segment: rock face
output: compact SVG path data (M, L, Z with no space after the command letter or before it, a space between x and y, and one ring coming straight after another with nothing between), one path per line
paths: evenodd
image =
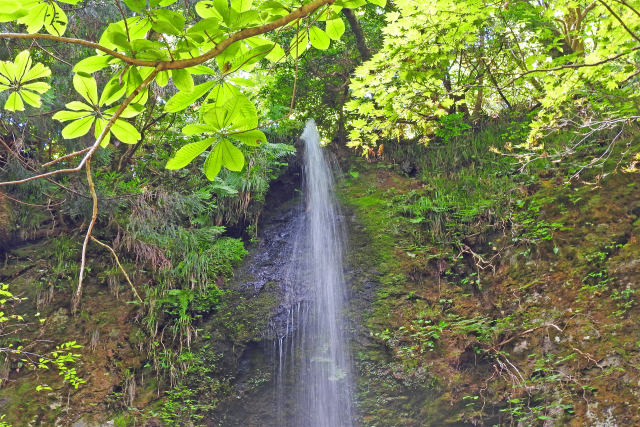
M4 194L0 193L0 255L7 249L8 249L11 238L10 228L12 223L12 217L9 202Z

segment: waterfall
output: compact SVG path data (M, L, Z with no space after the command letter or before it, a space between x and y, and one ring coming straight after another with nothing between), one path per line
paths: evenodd
M304 159L305 188L307 219L306 238L308 244L304 262L308 263L309 284L312 288L313 299L305 337L302 342L304 354L309 358L304 365L299 377L302 387L298 402L302 404L303 409L299 425L321 427L352 426L350 387L351 374L349 353L344 329L346 325L345 316L346 295L342 257L344 232L337 221L338 213L334 199L333 176L320 144L320 137L314 121L309 120L301 137L304 142Z
M314 120L309 120L301 137L304 142L304 187L305 199L301 223L296 230L293 254L289 255L288 268L283 305L284 309L279 319L278 336L274 341L275 375L275 397L277 404L276 424L280 426L337 427L353 426L351 390L352 386L351 363L346 334L347 321L345 316L346 294L342 260L344 231L339 221L339 213L334 199L333 178L332 171L320 145L320 138Z

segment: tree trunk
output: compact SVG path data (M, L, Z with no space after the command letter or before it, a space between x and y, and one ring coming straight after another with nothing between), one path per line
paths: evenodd
M342 12L346 18L355 37L356 45L363 63L371 58L371 52L367 46L365 37L361 26L359 22L352 9L344 8Z

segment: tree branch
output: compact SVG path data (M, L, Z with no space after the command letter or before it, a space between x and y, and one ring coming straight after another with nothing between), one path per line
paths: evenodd
M111 246L108 245L91 236L91 240L102 246L110 251L114 258L119 268L125 277L131 288L136 298L142 303L143 301L136 290L127 273L121 264L118 257L116 253Z
M312 13L320 7L326 4L333 4L334 0L316 0L304 5L290 14L269 23L261 26L242 29L223 40L212 49L202 55L192 58L183 59L172 61L152 61L133 58L103 46L97 43L81 39L56 36L48 34L0 33L0 38L15 39L43 39L84 46L101 51L109 55L119 59L130 65L146 67L154 67L160 71L186 68L199 65L217 56L233 43L245 39L266 33L295 21Z

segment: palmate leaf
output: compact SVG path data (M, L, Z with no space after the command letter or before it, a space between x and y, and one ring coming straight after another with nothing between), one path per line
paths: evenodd
M13 90L5 104L5 109L12 111L24 111L24 102L36 108L41 106L41 97L38 95L46 92L51 88L47 83L39 81L33 81L39 78L48 77L51 73L50 69L37 62L32 68L32 62L29 50L24 50L17 55L14 62L0 61L0 92L7 90Z
M221 139L211 151L205 162L204 168L206 177L210 180L213 181L218 174L222 166L223 166L232 171L241 171L244 166L244 156L240 150L229 141L225 139Z
M205 123L213 126L217 129L227 129L232 132L248 130L257 127L258 122L257 113L253 104L249 99L242 95L238 95L226 101L222 107L212 104L205 104L202 108L202 118Z
M235 86L227 82L223 82L213 88L206 98L206 101L213 101L212 103L217 106L222 106L230 99L236 96L240 96L241 94L239 89Z

